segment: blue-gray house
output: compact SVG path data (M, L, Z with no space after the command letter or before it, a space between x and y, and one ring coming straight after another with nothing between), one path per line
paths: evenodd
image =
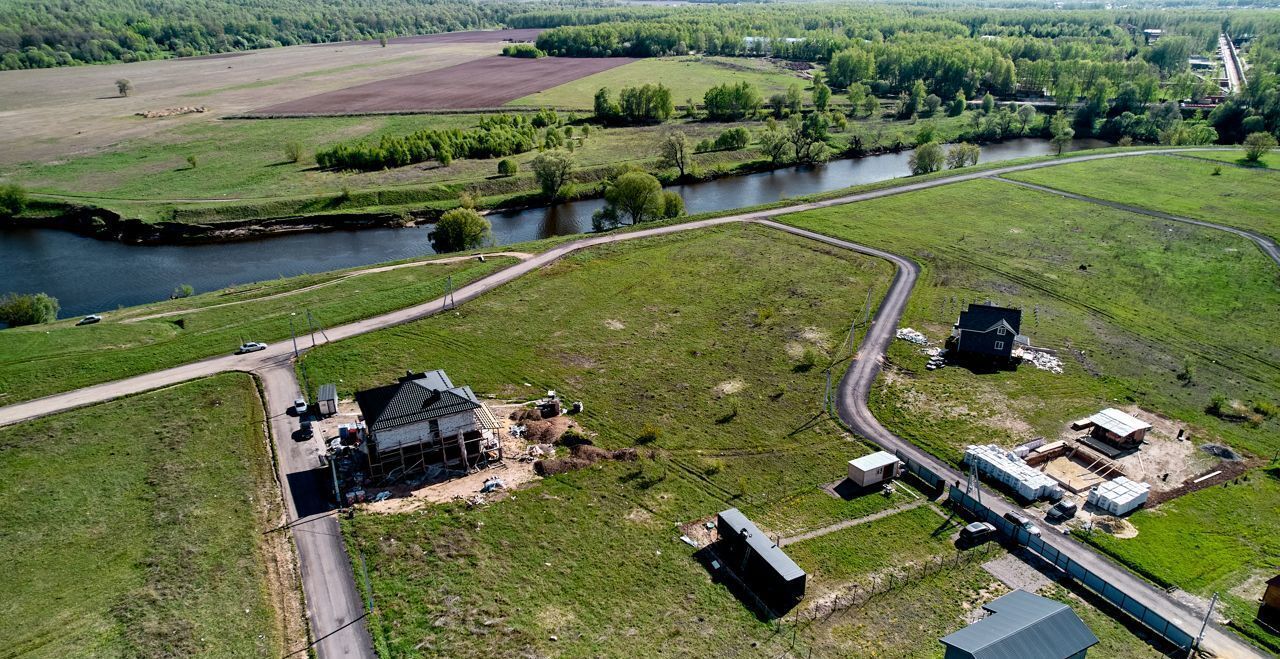
M1100 641L1072 610L1061 602L1041 597L1022 590L1016 590L983 606L990 615L939 640L946 648L944 659L1084 659L1088 649Z
M963 356L1009 360L1015 344L1029 345L1028 339L1020 334L1021 310L984 304L970 304L966 310L961 312L948 343L948 347Z

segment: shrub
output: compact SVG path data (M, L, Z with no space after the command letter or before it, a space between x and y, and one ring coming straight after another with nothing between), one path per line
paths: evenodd
M9 293L0 299L0 322L4 322L11 327L48 323L55 321L60 308L57 299L42 293L24 295L15 293Z
M197 156L193 155L186 156L186 161L191 169L196 168L198 163Z
M545 57L546 53L535 46L530 44L515 44L503 47L501 54L504 56L522 58L533 58L533 59Z
M636 441L641 444L649 444L658 440L662 433L661 428L650 424L646 423Z
M744 128L740 127L736 127L725 131L720 134L715 141L715 148L723 150L736 150L744 148L750 143L750 133Z
M296 141L285 144L284 151L286 161L292 163L298 163L302 158L303 148L301 143Z
M194 287L189 284L180 284L171 295L173 299L191 297L195 292Z
M18 185L10 183L0 186L0 216L11 217L15 217L21 213L27 206L28 201L25 189Z
M928 142L917 147L909 157L909 167L914 175L920 175L940 170L944 164L945 156L941 145L936 142Z
M518 164L512 160L504 158L505 159L500 160L497 167L498 173L503 176L514 176L518 171Z
M472 208L458 208L445 212L435 226L429 237L436 252L448 252L472 249L483 246L489 238L491 230L490 222Z
M1265 153L1277 147L1277 141L1274 136L1264 132L1257 132L1248 135L1244 140L1244 144L1246 152L1245 159L1250 162L1258 162Z
M679 217L685 215L685 205L681 196L677 193L670 190L662 192L662 218L669 219Z

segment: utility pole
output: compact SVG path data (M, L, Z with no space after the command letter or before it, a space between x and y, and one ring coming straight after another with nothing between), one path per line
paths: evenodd
M336 453L331 452L329 458L334 489L338 509L343 509L343 498L336 470Z
M299 354L293 320L293 317L296 316L296 312L291 312L289 319L293 349L295 360L299 359Z
M306 312L307 321L310 333L313 348L317 345L314 337L315 332L315 328L312 321L312 317L311 313L309 309L307 309Z
M832 396L832 386L831 371L829 367L826 371L826 386L824 400L824 413L829 413L831 408Z
M369 579L367 571L367 567L363 556L363 552L359 553L363 578L367 595L368 607L367 611L370 616L372 614L374 607L374 596Z
M452 309L454 305L455 300L454 300L452 279L451 275L446 278L446 288L443 306L444 309Z
M1218 598L1218 592L1215 591L1213 595L1207 611L1206 612L1199 632L1195 640L1194 647L1199 648L1205 633Z

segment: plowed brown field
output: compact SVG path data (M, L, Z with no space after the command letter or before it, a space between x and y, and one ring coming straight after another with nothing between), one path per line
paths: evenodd
M431 71L367 83L258 109L248 114L259 116L308 116L408 112L432 110L494 108L521 97L635 61L631 58L554 58L528 59L494 56Z

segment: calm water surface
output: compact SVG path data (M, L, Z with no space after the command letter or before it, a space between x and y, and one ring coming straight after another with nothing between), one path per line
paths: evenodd
M429 227L289 234L247 242L186 246L137 246L96 240L53 229L0 229L0 292L45 292L59 299L64 318L164 299L180 284L191 284L199 293L238 284L376 263L430 254ZM689 214L725 210L905 176L909 152L835 161L821 166L797 167L672 187L684 197ZM603 200L584 200L549 207L490 214L495 241L500 245L589 231L591 214L603 206ZM1047 140L1023 139L982 147L982 163L1051 153L1052 147ZM1097 140L1076 140L1071 151L1107 145Z

